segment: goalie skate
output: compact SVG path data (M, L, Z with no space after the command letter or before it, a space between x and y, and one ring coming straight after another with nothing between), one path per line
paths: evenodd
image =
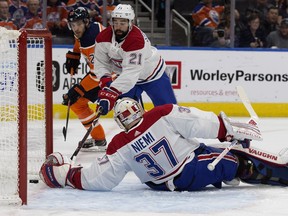
M84 144L82 148L81 149L82 152L105 152L107 147L107 143L106 139L102 140L95 140L91 138L92 139L87 139Z

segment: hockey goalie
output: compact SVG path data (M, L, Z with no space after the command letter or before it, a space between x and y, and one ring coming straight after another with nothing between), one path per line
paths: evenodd
M286 148L277 155L250 147L250 142L254 140L262 140L262 136L257 124L238 122L228 118L223 111L218 115L191 107L192 108L169 104L156 107L145 113L140 104L128 97L117 100L114 109L114 119L123 131L116 135L109 144L105 155L100 159L95 159L89 167L73 166L68 158L59 153L54 153L48 156L40 171L40 176L44 183L52 188L69 186L73 188L88 190L111 190L121 182L127 172L133 171L139 179L149 187L156 190L185 191L193 191L200 190L209 185L221 188L223 182L229 185L238 185L240 181L252 184L261 184L281 186L288 186L288 152ZM221 158L213 170L209 170L207 166L215 160L229 143L237 141L237 145ZM224 144L219 148L209 146L199 142L197 138L206 139L218 139Z

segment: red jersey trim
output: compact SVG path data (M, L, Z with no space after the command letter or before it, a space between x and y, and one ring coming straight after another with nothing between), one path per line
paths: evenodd
M96 42L98 43L105 42L109 42L111 43L113 33L112 31L112 27L110 26L108 27L99 33L99 34L96 38Z
M143 34L139 28L133 25L132 29L131 30L128 34L124 42L121 47L126 52L128 52L136 50L143 49L145 44L144 38Z
M136 50L143 49L145 44L144 38L143 34L140 29L135 26L133 26L131 30L128 34L123 43L120 47L124 50L122 51L128 52ZM112 40L113 30L111 26L109 26L104 30L97 36L96 41L97 43L106 42L110 42L111 44Z
M147 112L143 115L143 120L141 124L135 128L134 128L127 133L124 132L124 131L116 135L111 141L108 146L107 151L106 150L107 155L111 155L115 153L121 148L125 146L133 140L140 136L145 132L156 122L162 117L167 115L171 112L173 108L173 104L165 104L167 105L158 106ZM137 136L134 135L136 131L140 133L137 133Z

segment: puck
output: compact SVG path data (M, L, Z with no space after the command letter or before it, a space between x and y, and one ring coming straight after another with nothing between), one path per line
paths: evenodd
M39 183L39 180L35 179L31 179L30 181L29 179L29 183L35 183L33 184Z

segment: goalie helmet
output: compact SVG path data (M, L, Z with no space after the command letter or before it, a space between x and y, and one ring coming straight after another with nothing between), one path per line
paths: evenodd
M118 99L117 101L114 108L114 118L117 123L119 127L126 131L130 130L132 127L139 123L143 116L144 112L144 111L141 105L136 101L130 98L124 97L126 98Z
M113 23L113 18L121 18L128 19L129 21L129 31L132 27L132 21L134 20L135 16L134 10L131 5L127 4L118 4L114 10L112 11L111 16L111 23Z

